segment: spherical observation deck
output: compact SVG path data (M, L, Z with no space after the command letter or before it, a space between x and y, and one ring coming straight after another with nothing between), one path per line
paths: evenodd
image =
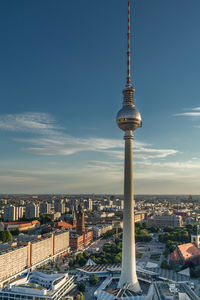
M135 130L139 127L141 127L142 122L140 112L136 109L134 105L129 105L127 106L123 106L121 110L118 113L116 119L117 124L120 129L124 131L130 130L134 131Z

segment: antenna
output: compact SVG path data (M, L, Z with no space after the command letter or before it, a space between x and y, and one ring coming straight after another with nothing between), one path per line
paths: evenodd
M131 87L131 83L130 70L130 0L128 0L128 29L127 38L128 42L127 51L127 85L126 83L127 87Z

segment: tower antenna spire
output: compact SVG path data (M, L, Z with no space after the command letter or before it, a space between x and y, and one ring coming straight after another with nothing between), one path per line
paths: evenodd
M127 87L131 87L131 82L130 67L130 53L131 55L130 50L130 0L128 0L128 27L127 38L128 42L127 49L127 80L126 85Z

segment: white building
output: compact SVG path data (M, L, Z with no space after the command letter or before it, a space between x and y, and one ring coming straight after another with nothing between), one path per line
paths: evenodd
M98 239L100 236L108 231L113 229L113 225L107 224L103 225L97 225L92 228L93 233L93 237L96 239Z
M55 212L60 212L61 214L65 213L65 206L64 199L59 199L55 201L54 204L54 208Z
M26 209L25 214L26 219L31 219L38 218L39 216L39 205L34 203L29 203L26 205Z
M0 299L4 300L17 299L30 299L39 300L45 299L54 300L60 300L63 296L71 291L75 286L74 281L74 277L67 274L69 273L56 273L48 274L41 272L33 271L25 277L19 277L9 284L3 288L0 292ZM67 295L66 298L67 300Z
M46 200L45 202L40 203L40 214L49 214L51 210L51 207L50 202L49 204Z
M3 218L5 222L6 221L10 222L18 220L18 213L17 209L14 205L10 205L8 204L6 205L5 206L4 210L4 214Z

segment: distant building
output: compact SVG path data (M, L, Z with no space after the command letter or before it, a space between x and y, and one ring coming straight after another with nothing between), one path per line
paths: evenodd
M70 292L75 286L74 281L74 277L70 276L66 273L56 273L48 274L36 271L33 271L25 277L19 277L9 284L3 288L0 292L0 299L11 299L15 300L16 299L46 299L50 300L56 299L58 300L63 299L63 296ZM67 296L64 297L67 299Z
M113 225L107 224L103 225L105 224L101 225L97 225L92 227L93 235L94 239L96 239L100 238L100 236L108 231L113 229Z
M93 209L93 203L91 198L87 198L89 199L85 201L85 207L88 211L92 211Z
M54 206L54 211L56 212L60 212L62 214L66 213L65 212L65 204L64 199L57 199L56 201L55 199Z
M146 215L147 215L145 211L135 211L135 222L137 223L138 222L142 222L146 220Z
M39 228L40 226L40 222L36 220L32 220L34 221L24 222L17 222L19 221L11 222L3 222L4 226L5 229L11 231L17 230L21 231L25 231L32 230L36 228Z
M69 223L62 221L58 221L56 226L59 228L64 229L72 229L73 227L73 225Z
M76 231L78 235L81 235L85 233L85 215L82 211L81 209L77 214L77 220Z
M50 202L49 204L46 200L45 202L40 203L40 214L49 214L51 210L51 207Z
M26 219L34 219L39 217L39 205L34 203L29 203L26 205L26 209L25 214Z
M3 217L4 221L10 221L8 222L12 221L10 222L17 220L18 220L18 212L17 208L13 205L11 205L7 204L6 206L5 204L4 211L4 215Z
M18 209L18 219L23 218L24 213L25 209L24 207L20 206L16 208Z
M170 226L173 227L181 227L182 225L182 217L180 216L175 215L171 214L165 214L161 215L155 215L149 218L148 221L148 225L151 226L157 226L162 228Z
M77 218L76 227L76 232L72 231L70 233L70 247L73 249L80 249L86 246L92 241L93 237L93 232L91 231L86 231L85 226L85 215L81 207L79 207L79 211L77 213L76 220Z

